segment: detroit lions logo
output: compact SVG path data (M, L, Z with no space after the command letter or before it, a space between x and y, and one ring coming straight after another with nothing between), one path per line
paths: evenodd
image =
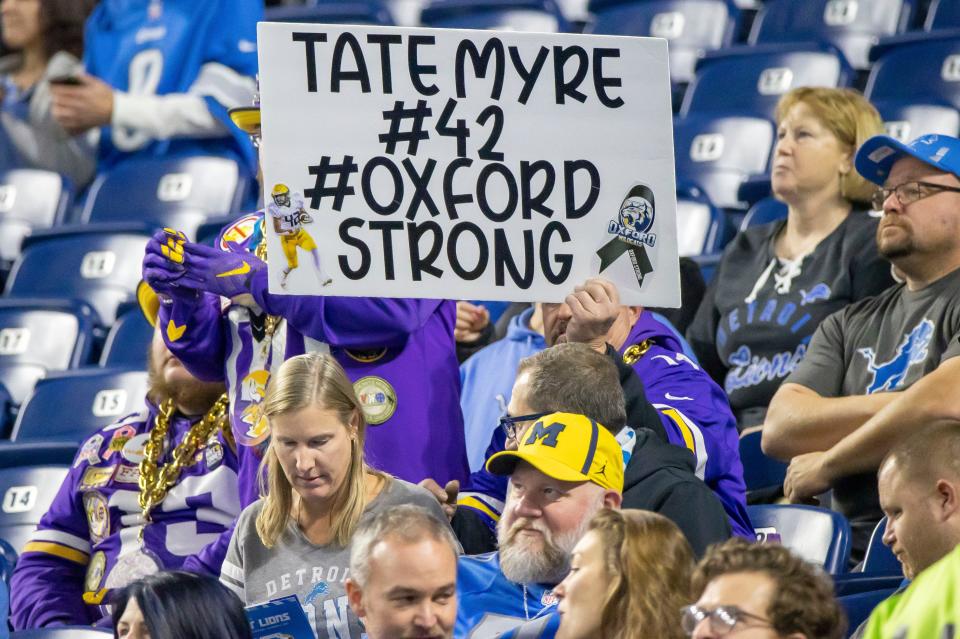
M831 292L830 287L824 283L819 283L808 292L801 288L799 292L801 297L800 306L804 306L808 304L812 304L818 301L829 299Z
M322 580L315 585L305 599L305 604L311 604L316 598L329 594L329 587L327 583Z
M902 384L909 368L914 364L923 362L927 357L929 344L933 334L934 326L933 322L927 318L919 323L905 336L894 357L889 361L877 364L875 360L876 354L872 348L862 348L857 351L868 360L868 370L874 375L873 380L866 390L867 395L877 392L894 390Z

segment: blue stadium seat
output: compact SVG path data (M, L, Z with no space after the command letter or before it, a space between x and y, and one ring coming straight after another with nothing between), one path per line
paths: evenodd
M757 117L715 114L698 114L675 120L674 129L677 180L693 182L702 187L714 205L724 208L745 208L738 198L738 187L748 175L766 172L775 136L774 126L770 121Z
M944 103L960 110L960 31L950 31L943 34L923 34L924 39L916 41L910 39L886 40L873 49L872 54L876 59L866 85L864 93L873 102L882 102L888 100L920 100L925 103Z
M944 104L929 104L917 103L912 100L882 100L875 103L884 123L884 127L888 135L905 142L926 134L935 133L956 136L960 133L960 112L952 106Z
M721 250L730 236L727 220L722 211L715 207L702 189L692 184L680 184L677 190L677 217L679 256L690 257Z
M568 32L572 29L559 7L554 0L434 0L422 9L420 19L422 26L435 28L488 29L551 33L556 32Z
M862 563L861 572L867 574L902 575L902 566L890 548L883 543L882 539L886 525L887 520L885 516L879 522L871 535L867 549Z
M374 1L364 2L337 0L326 0L328 1L310 2L303 6L291 5L266 7L264 11L264 20L276 22L294 22L332 24L347 24L392 26L394 21L387 7L381 2Z
M761 448L761 429L743 431L739 439L739 451L743 467L744 479L748 493L755 491L769 492L782 485L785 477L787 465L764 454Z
M66 627L39 629L15 631L10 634L10 639L102 639L113 636L112 632L107 630L95 628L94 627Z
M830 510L810 506L794 505L753 505L747 507L749 517L760 539L773 535L779 535L781 543L802 558L822 566L830 574L845 573L850 554L851 532L849 524L841 514Z
M14 415L14 402L9 392L4 384L0 381L0 438L7 436L9 425L11 427Z
M871 0L867 2L854 0L767 0L754 21L748 42L752 44L764 44L781 42L820 42L832 44L841 50L849 63L856 69L867 69L869 65L868 55L871 47L882 37L902 33L910 23L914 7L913 0Z
M702 52L730 46L736 31L739 11L733 3L727 0L590 0L589 11L595 17L589 29L591 33L600 34L662 37L668 40L671 79L675 82L688 82L692 79L697 59Z
M76 227L65 227L36 233L25 240L22 254L15 264L6 285L6 296L11 297L36 297L75 298L89 303L95 310L102 325L109 326L115 321L117 309L122 302L134 299L136 285L139 283L144 249L150 230L142 225L101 225L89 224Z
M10 439L18 443L49 440L81 442L97 430L106 426L123 416L143 410L143 399L148 388L146 371L116 368L107 369L94 368L72 371L51 375L37 383L32 394L20 410Z
M234 160L218 157L186 157L169 159L145 158L123 163L110 171L98 176L90 187L79 222L87 223L139 221L156 227L168 226L182 230L192 237L197 226L209 216L230 214L239 209L249 188L248 180Z
M153 328L147 321L138 307L132 304L130 310L121 313L107 335L99 363L101 367L124 367L140 370L147 370L147 354L153 335Z
M924 26L925 31L931 31L945 29L953 29L960 28L960 4L955 0L932 0L928 9Z
M23 545L28 541L36 526L51 504L69 470L68 465L26 465L0 468L0 538L10 544L18 554L22 552Z
M48 228L62 222L72 199L72 185L67 179L55 172L33 169L15 169L0 172L0 265L12 263L20 253L22 240L34 230Z
M848 621L848 637L868 618L875 607L894 593L897 588L887 588L838 597L838 601L846 614Z
M749 209L740 226L741 232L751 227L769 223L773 221L785 218L787 215L787 206L782 202L772 197L768 197L761 200L756 203Z
M69 300L26 299L0 299L0 381L6 388L13 403L19 405L25 400L37 381L49 372L75 368L88 362L93 345L95 317L93 310L85 304Z
M680 115L709 112L729 112L772 119L776 104L782 95L794 88L804 86L845 87L853 80L853 72L838 49L827 45L789 45L759 45L751 47L739 47L708 53L698 63L695 76L684 97Z
M0 579L9 589L9 581L18 558L18 554L11 544L0 538Z

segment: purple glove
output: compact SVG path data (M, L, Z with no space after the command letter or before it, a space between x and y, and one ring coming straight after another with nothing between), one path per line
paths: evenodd
M181 281L186 272L184 266L184 247L187 239L182 232L166 228L155 233L147 243L142 268L142 277L158 295L174 299L193 300L197 298L198 292L195 288L184 287Z
M179 286L184 286L230 298L251 292L250 282L255 274L266 268L266 263L233 243L228 244L233 252L228 252L204 245L188 242L183 245L183 255L186 272L178 282Z

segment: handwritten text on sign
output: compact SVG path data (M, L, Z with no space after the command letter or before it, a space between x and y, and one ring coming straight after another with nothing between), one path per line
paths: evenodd
M665 306L679 304L671 117L665 43L654 39L263 23L259 27L265 197L270 223L271 289L276 292L557 301L583 280L599 273L617 283L626 302Z

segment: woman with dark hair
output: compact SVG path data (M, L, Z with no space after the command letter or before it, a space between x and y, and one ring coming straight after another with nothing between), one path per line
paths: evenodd
M0 139L0 149L6 144L11 147L5 158L11 163L0 162L2 168L24 167L43 168L65 174L79 186L89 181L95 169L95 135L70 137L52 117L50 84L58 82L71 82L81 71L84 23L95 4L95 0L1 0L0 5L0 31L4 47L13 50L12 54L0 58Z
M164 571L139 579L120 591L115 604L112 618L115 639L248 639L252 637L242 602L214 578L181 571Z

